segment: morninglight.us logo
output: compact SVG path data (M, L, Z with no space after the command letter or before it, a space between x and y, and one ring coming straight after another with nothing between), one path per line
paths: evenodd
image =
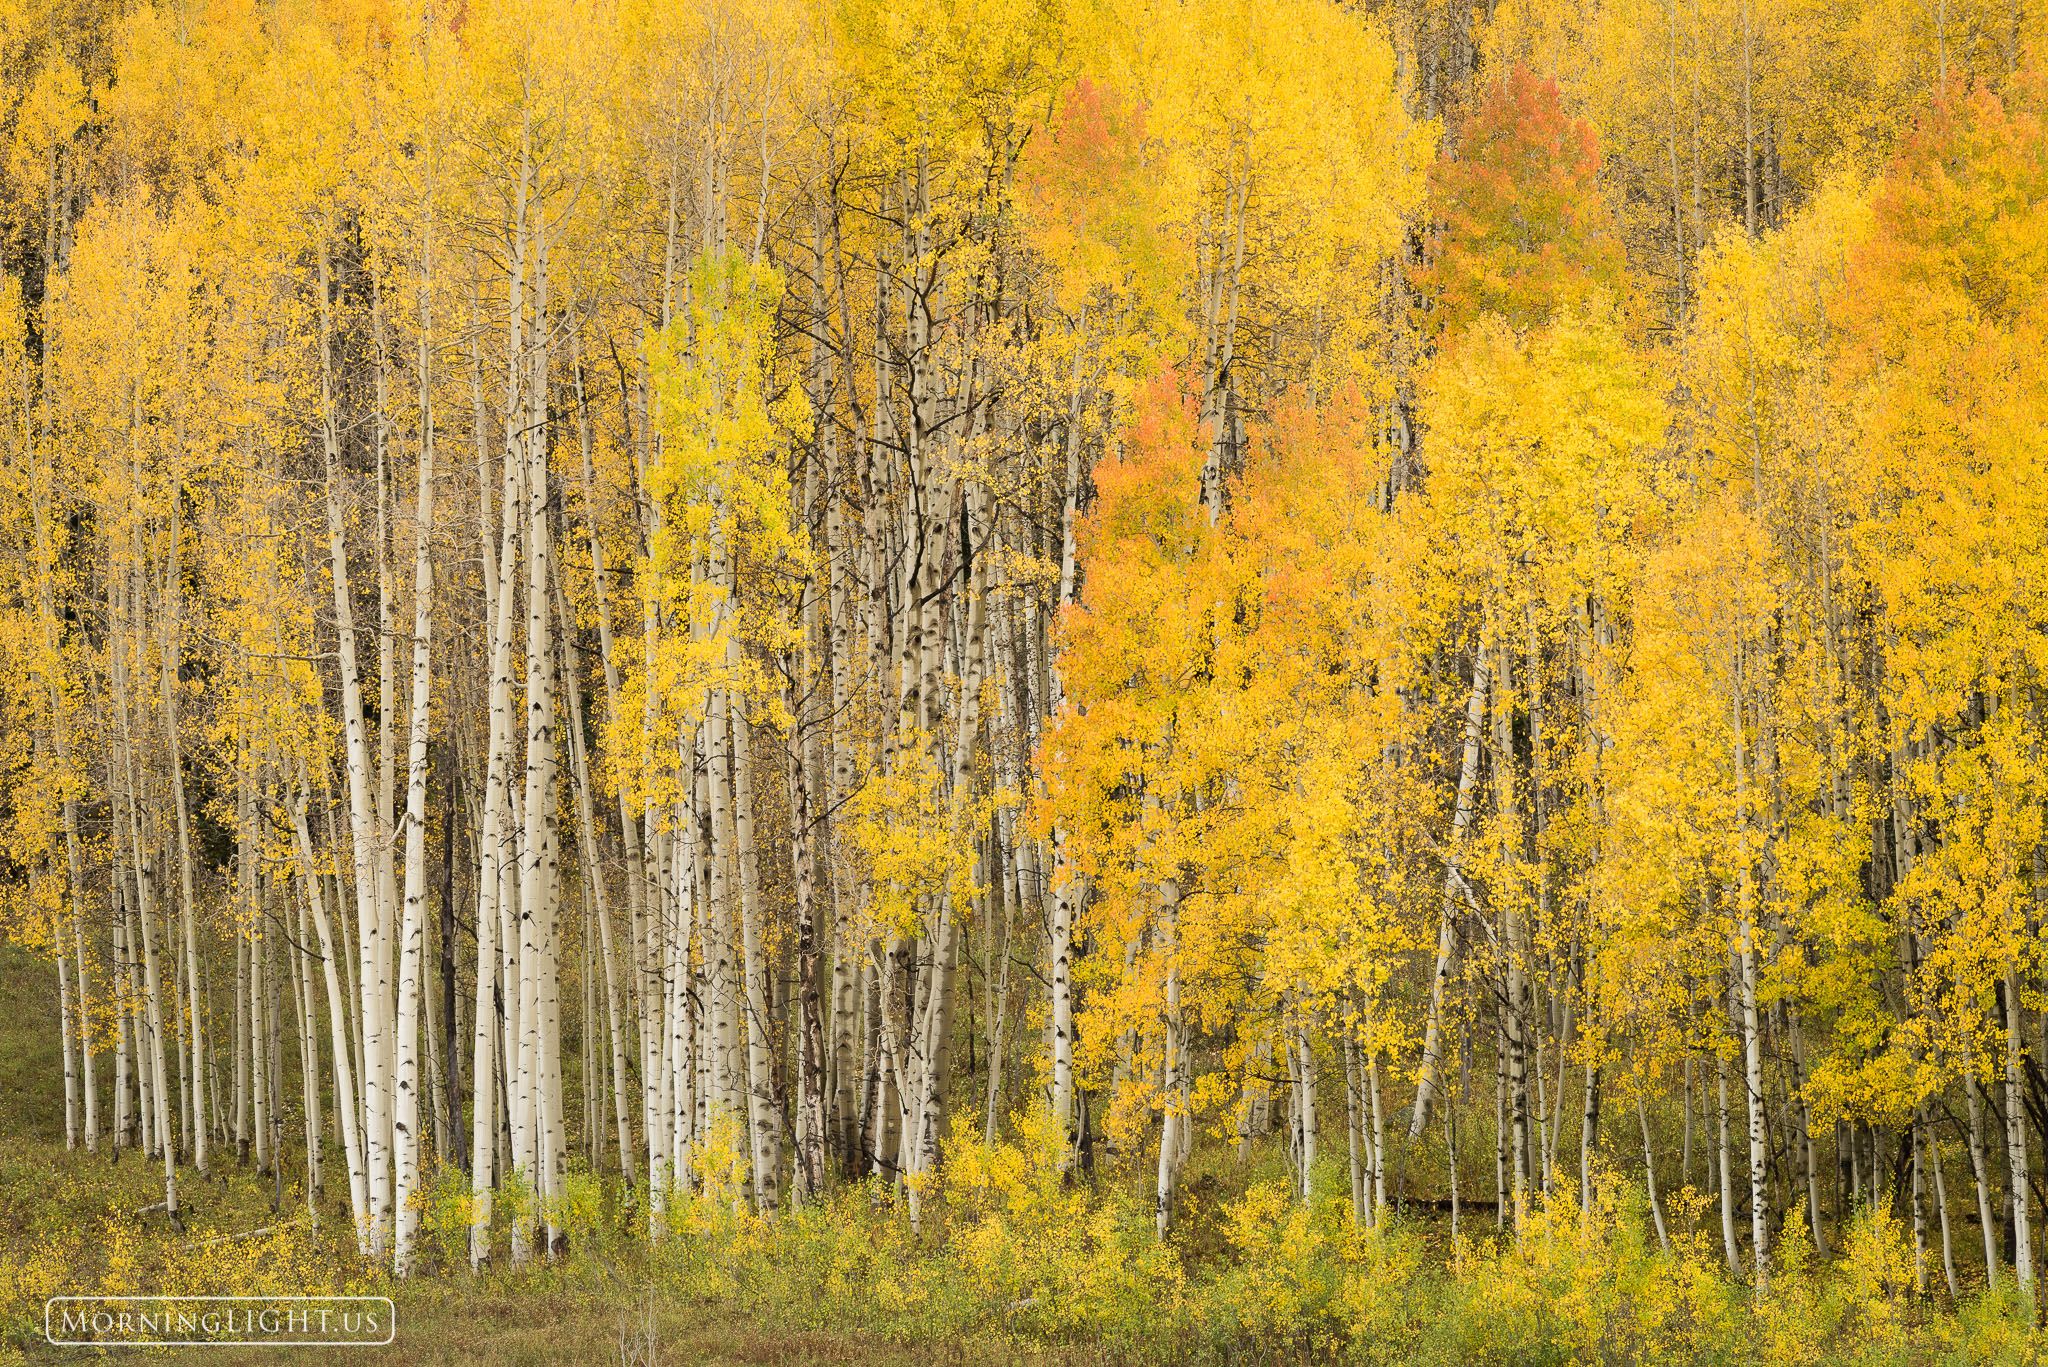
M395 1309L390 1298L354 1296L189 1297L167 1296L65 1296L48 1299L45 1308L45 1338L51 1345L86 1347L384 1346L395 1341Z

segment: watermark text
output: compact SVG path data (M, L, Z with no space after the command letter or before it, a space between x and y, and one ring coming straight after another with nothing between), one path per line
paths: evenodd
M45 1338L54 1346L108 1347L223 1346L382 1346L395 1339L395 1308L390 1298L371 1296L180 1297L176 1296L62 1296L49 1299L45 1306Z

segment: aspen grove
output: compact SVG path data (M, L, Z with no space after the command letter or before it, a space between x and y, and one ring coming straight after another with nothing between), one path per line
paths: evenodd
M161 0L0 0L0 925L55 982L66 1145L149 1165L171 1222L223 1167L253 1165L396 1278L424 1269L422 1222L456 1192L472 1268L562 1257L571 1182L594 1175L645 1242L681 1239L673 1208L712 1192L768 1224L859 1183L913 1233L937 1220L956 1154L1043 1129L1065 1183L1135 1187L1162 1245L1189 1219L1191 1162L1279 1161L1292 1203L1332 1198L1353 1230L1424 1217L1511 1245L1539 1218L1631 1183L1659 1246L1696 1227L1727 1276L1762 1294L1789 1254L1827 1260L1871 1208L1907 1230L1919 1291L2036 1294L2048 1143L2048 90L2033 7L1846 0L1300 0Z

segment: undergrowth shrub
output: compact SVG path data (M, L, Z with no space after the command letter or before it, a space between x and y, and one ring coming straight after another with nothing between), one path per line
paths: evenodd
M1866 1211L1845 1231L1833 1262L1818 1260L1799 1209L1778 1233L1765 1290L1730 1276L1711 1202L1689 1188L1664 1196L1669 1248L1659 1245L1643 1188L1610 1172L1596 1172L1595 1200L1582 1210L1570 1181L1535 1201L1519 1231L1497 1232L1491 1209L1466 1210L1454 1245L1444 1221L1391 1213L1380 1225L1354 1225L1342 1159L1318 1165L1301 1200L1299 1175L1268 1154L1247 1165L1206 1153L1186 1172L1171 1238L1156 1238L1148 1172L1092 1184L1069 1168L1062 1131L1045 1116L1019 1117L1010 1139L984 1144L972 1115L958 1114L945 1140L943 1163L921 1194L917 1227L885 1182L847 1183L770 1221L751 1209L737 1125L720 1124L690 1157L689 1182L669 1186L651 1214L647 1191L573 1171L540 1210L566 1237L551 1258L539 1239L529 1268L466 1270L471 1198L459 1170L439 1172L419 1192L421 1275L402 1285L363 1265L346 1219L306 1220L303 1202L273 1217L254 1182L238 1210L199 1188L200 1216L182 1233L135 1217L152 1180L138 1169L63 1165L55 1178L0 1160L0 1344L29 1345L40 1336L42 1298L60 1294L240 1294L375 1291L420 1301L475 1293L515 1299L546 1291L619 1305L662 1296L760 1323L957 1351L977 1342L1017 1350L1078 1346L1104 1361L1623 1365L1662 1364L1891 1367L2038 1363L2044 1343L2007 1279L1952 1306L1915 1289L1939 1278L1938 1258L1916 1270L1908 1232L1884 1211ZM535 1199L518 1183L495 1203L503 1255L502 1221Z

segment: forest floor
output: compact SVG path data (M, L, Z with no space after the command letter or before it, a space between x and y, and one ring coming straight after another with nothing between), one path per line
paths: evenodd
M19 1323L0 1326L0 1367L20 1362L100 1361L191 1362L223 1367L285 1362L306 1366L360 1362L385 1367L485 1364L506 1367L606 1363L630 1367L719 1367L725 1364L787 1364L791 1367L907 1367L949 1360L929 1345L915 1349L854 1333L815 1333L761 1323L718 1305L583 1278L475 1279L460 1273L391 1288L398 1322L394 1344L377 1348L129 1350L133 1357L104 1350L54 1347ZM162 1200L160 1171L126 1153L117 1161L64 1149L61 1070L52 1023L58 1013L53 972L17 947L0 943L0 1248L18 1249L54 1224L96 1229L111 1214L140 1211ZM182 1173L180 1202L187 1206L187 1233L195 1239L275 1225L272 1184L228 1155L208 1181ZM131 1216L138 1241L170 1238L159 1211ZM979 1365L1002 1360L985 1343L970 1352ZM952 1360L967 1361L971 1348L961 1343ZM330 1185L328 1201L346 1219ZM287 1188L286 1205L303 1199Z
M1975 1290L1952 1306L1914 1292L1910 1248L1873 1213L1842 1233L1833 1265L1782 1258L1767 1296L1719 1272L1704 1196L1669 1197L1675 1254L1659 1254L1636 1207L1534 1214L1526 1242L1499 1244L1481 1214L1448 1264L1442 1223L1424 1219L1369 1239L1329 1234L1280 1182L1249 1179L1232 1157L1188 1183L1175 1249L1153 1241L1149 1206L1109 1188L1093 1193L1023 1180L1002 1219L976 1224L970 1193L1026 1160L1021 1150L966 1154L958 1223L920 1240L858 1188L767 1229L743 1219L726 1228L731 1203L706 1197L670 1212L677 1234L654 1247L623 1232L642 1219L621 1208L615 1183L582 1212L568 1256L474 1277L465 1266L466 1220L458 1187L424 1203L419 1274L401 1282L365 1268L351 1244L345 1173L333 1152L316 1220L307 1217L301 1144L287 1136L282 1190L230 1151L215 1154L210 1178L180 1170L181 1229L162 1212L162 1171L132 1152L66 1150L54 972L17 947L0 942L0 1367L83 1361L261 1364L693 1367L733 1364L1102 1367L1110 1362L1321 1363L1461 1367L1468 1363L1820 1367L2044 1367L2048 1344L2015 1303ZM53 1346L44 1335L45 1298L69 1294L246 1295L252 1292L389 1295L396 1307L395 1341L380 1347L109 1349Z

